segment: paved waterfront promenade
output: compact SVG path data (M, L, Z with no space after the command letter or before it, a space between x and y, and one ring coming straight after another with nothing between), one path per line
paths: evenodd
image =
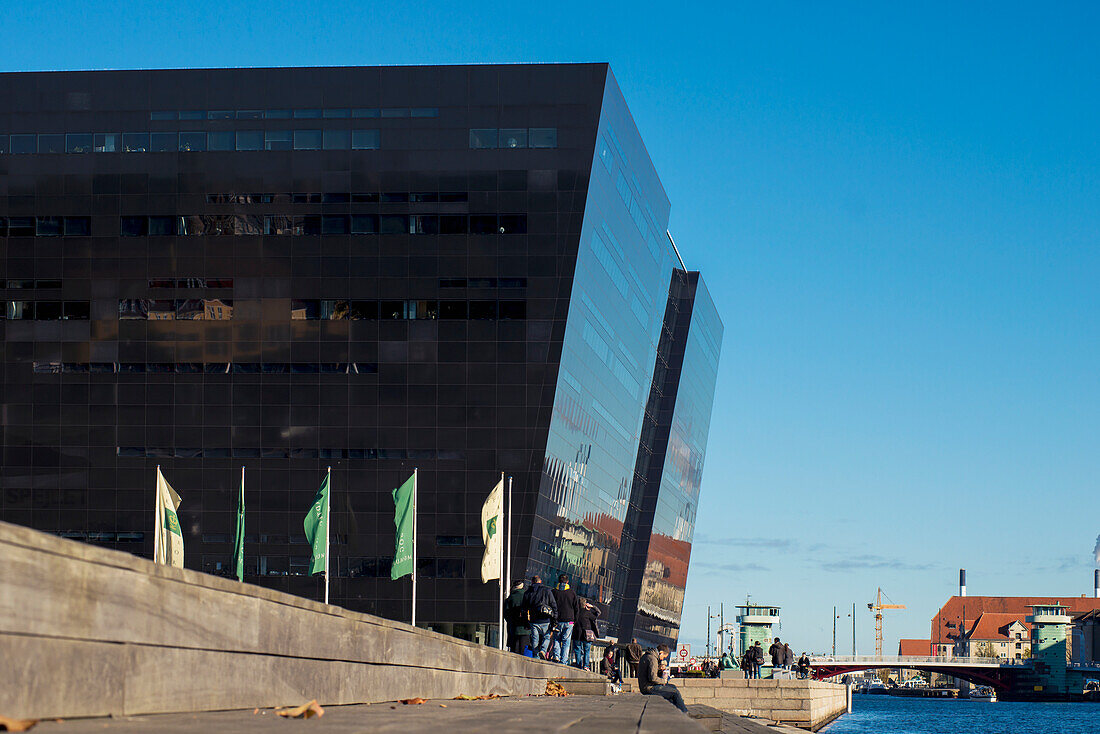
M407 706L396 703L327 707L323 717L302 721L283 721L269 709L254 714L252 710L42 722L34 731L49 734L198 734L230 732L269 734L272 730L314 732L318 734L409 734L416 732L444 732L448 734L531 734L535 732L568 732L572 734L666 734L716 732L727 734L796 734L801 730L774 726L701 707L693 707L693 713L704 718L690 720L663 699L633 695L614 696L528 697L475 701L431 700L424 704Z

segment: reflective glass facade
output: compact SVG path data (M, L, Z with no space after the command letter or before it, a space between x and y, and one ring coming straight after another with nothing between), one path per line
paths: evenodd
M553 576L562 571L574 578L578 593L607 607L604 617L610 636L656 644L677 638L723 326L697 273L687 273L667 233L669 203L614 78L609 74L604 94L548 442L531 545L530 570ZM686 369L684 398L677 402L675 387ZM682 356L686 346L690 355L670 362L673 351ZM657 399L672 390L663 406Z
M158 464L181 497L187 567L228 575L240 466L247 467L246 581L316 598L322 581L305 575L308 559L301 521L326 468L332 466L332 602L397 619L409 618L409 580L389 581L394 532L390 491L417 468L420 480L418 621L468 637L496 619L496 587L480 583L479 507L502 471L514 479L513 575L554 569L577 575L583 593L604 605L613 636L622 627L663 640L676 635L722 328L697 274L686 271L665 232L669 204L607 65L211 70L0 74L0 451L0 519L150 557L153 477Z

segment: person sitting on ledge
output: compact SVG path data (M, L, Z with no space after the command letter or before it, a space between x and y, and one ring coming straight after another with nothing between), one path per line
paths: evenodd
M647 651L642 657L637 669L639 690L642 695L657 695L674 704L678 709L686 714L687 710L682 697L677 687L668 683L668 673L660 674L661 663L669 658L670 649L667 645L661 644L654 650Z

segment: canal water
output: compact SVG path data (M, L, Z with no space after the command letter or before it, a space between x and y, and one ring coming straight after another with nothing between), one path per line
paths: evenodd
M823 734L1006 734L1100 734L1100 703L973 702L963 699L923 699L896 697L885 695L854 695L853 711L823 729Z

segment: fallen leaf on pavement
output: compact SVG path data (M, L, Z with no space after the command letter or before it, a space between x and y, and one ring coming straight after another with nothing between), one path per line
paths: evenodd
M288 718L303 718L308 719L315 716L319 717L323 716L324 712L323 708L318 704L316 700L312 700L308 703L294 708L277 708L276 713L280 716Z
M546 695L564 697L570 695L563 686L553 681L547 681L546 691Z
M447 705L445 704L439 704L439 706L443 708L447 708Z
M417 698L404 699L399 701L404 705L419 705L427 702L427 699L416 697Z
M477 700L476 697L464 694L462 694L455 697L451 700L461 700L468 701Z
M253 715L255 715L259 713L259 709L258 708L254 708Z
M35 719L14 719L0 716L0 731L17 732L23 732L28 731L39 722Z

